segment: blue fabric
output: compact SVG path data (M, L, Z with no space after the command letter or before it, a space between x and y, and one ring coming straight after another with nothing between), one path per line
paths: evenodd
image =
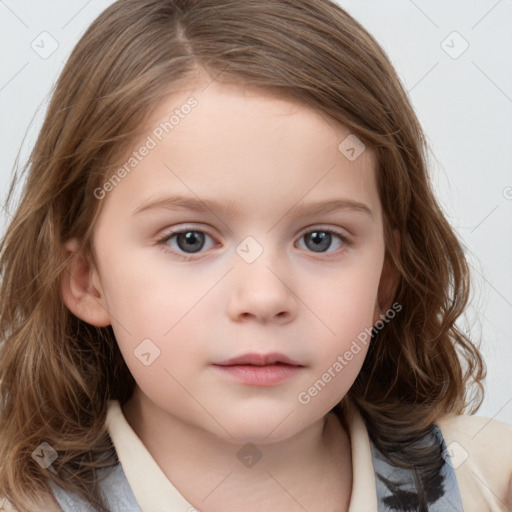
M375 472L378 503L378 512L463 512L461 497L449 454L440 430L435 424L433 430L414 445L421 447L428 443L438 445L441 455L439 462L440 466L431 476L423 474L420 470L399 468L389 463L371 441L372 459Z
M135 498L121 465L117 464L114 468L100 471L101 476L104 477L99 483L110 512L142 512ZM55 497L63 512L95 512L94 508L78 496L70 493L52 483L52 490Z
M399 468L389 463L370 440L370 443L375 474L378 506L378 512L463 512L462 504L459 490L448 452L441 433L438 427L434 426L432 432L417 443L437 443L442 454L439 471L430 477L426 477L419 471ZM119 464L112 470L106 470L105 476L100 482L100 486L107 502L110 512L142 512L134 496L121 465ZM77 496L71 494L52 483L52 488L57 501L64 512L95 512L93 508Z

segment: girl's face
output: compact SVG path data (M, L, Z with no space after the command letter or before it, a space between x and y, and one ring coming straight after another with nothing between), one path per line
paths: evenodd
M265 443L286 439L318 421L346 394L358 374L368 347L365 334L379 318L378 293L384 261L383 219L376 185L374 154L355 145L348 129L315 110L250 89L213 82L209 86L170 96L156 111L146 134L134 145L135 157L95 194L103 203L93 239L97 266L93 279L106 324L111 323L124 358L137 383L139 397L161 415L200 428L228 441ZM297 362L296 366L219 366L223 361L249 354L270 355L270 362L285 358Z

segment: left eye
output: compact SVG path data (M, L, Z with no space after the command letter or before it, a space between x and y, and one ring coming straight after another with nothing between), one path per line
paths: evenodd
M326 249L330 247L332 243L334 237L341 241L341 245L347 245L348 241L343 235L327 230L314 230L303 234L299 239L300 240L304 237L306 247L314 252L322 253Z

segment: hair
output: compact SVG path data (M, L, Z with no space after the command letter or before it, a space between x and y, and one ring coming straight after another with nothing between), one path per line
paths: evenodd
M433 423L444 414L474 413L482 403L485 366L477 346L455 323L469 301L469 270L463 249L436 200L427 170L428 148L424 134L397 73L380 45L355 19L331 0L118 0L105 10L88 28L72 52L54 88L39 136L22 171L26 178L21 196L1 243L0 368L0 492L23 512L48 491L50 480L84 498L99 511L107 510L97 483L100 469L113 467L119 460L104 424L109 400L127 402L136 384L120 353L111 327L94 327L74 316L63 303L60 286L70 260L63 258L62 245L76 236L83 251L93 261L92 234L102 203L93 195L122 159L156 107L169 95L205 71L220 82L254 87L304 104L344 124L368 147L375 151L377 183L384 219L386 261L400 278L393 300L403 309L372 337L364 364L348 395L360 410L373 443L399 466L431 465L440 458L438 449L414 451L413 443L433 429ZM59 453L50 471L39 466L30 455L45 440ZM19 175L15 172L5 205L9 207ZM334 409L342 415L343 401Z

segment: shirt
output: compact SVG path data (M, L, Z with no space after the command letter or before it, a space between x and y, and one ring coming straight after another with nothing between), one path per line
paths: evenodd
M432 512L510 512L512 503L512 428L498 421L469 415L448 415L437 421L431 435L436 437L442 447L444 463L438 476L425 493L428 503L419 506L414 472L394 467L387 463L370 439L365 425L357 407L349 402L347 421L350 439L353 470L353 481L349 512L419 511ZM110 401L106 423L120 462L101 483L112 512L198 512L170 482L126 420L118 401ZM64 512L93 512L91 508L77 496L72 496L52 483L55 498Z

